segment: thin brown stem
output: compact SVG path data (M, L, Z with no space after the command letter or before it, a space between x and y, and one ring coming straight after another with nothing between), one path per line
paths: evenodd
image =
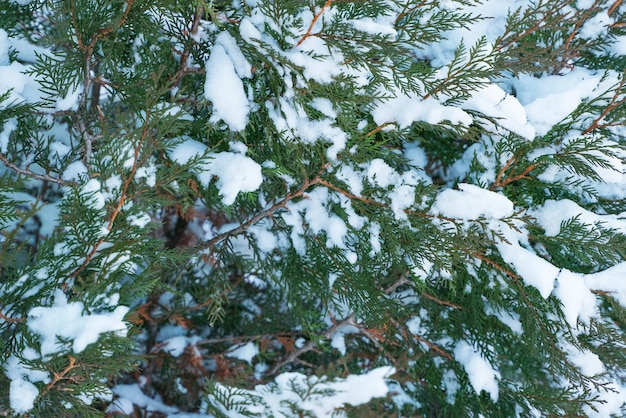
M142 131L141 135L135 146L134 152L133 165L128 176L124 182L118 202L109 218L106 229L111 230L114 223L128 197L128 190L140 165L140 151L148 135L149 129L150 112L148 111L146 115L146 119ZM105 238L100 238L93 246L91 250L87 255L84 261L68 276L71 278L77 277L91 261L98 251L101 245L105 242Z
M69 355L68 354L69 361L68 365L60 372L53 372L53 377L49 383L47 384L46 389L49 390L53 388L59 381L64 380L72 380L68 375L74 368L78 367L78 365L75 358Z
M23 169L12 163L8 160L6 156L0 154L0 161L7 167L19 174L22 174L35 179L39 180L46 181L65 186L76 186L77 184L73 182L68 181L45 174L39 174L32 171L28 169Z
M496 177L495 182L488 188L491 190L504 187L511 183L522 179L527 178L528 174L538 166L534 163L529 164L522 172L516 175L504 178L504 176L509 169L517 162L517 157L513 155L499 171Z
M316 14L314 16L306 32L303 36L296 44L296 46L297 46L301 45L304 41L312 35L312 31L314 26L318 20L326 10L330 7L333 2L333 0L327 0L320 11Z
M301 347L291 352L282 360L277 363L266 373L270 376L275 375L284 366L295 361L303 354L314 349L316 345L313 340L309 340ZM354 319L355 315L354 313L340 321L336 322L322 333L321 337L329 338L339 329L344 326L354 324Z
M26 319L22 317L18 318L12 317L10 317L6 315L0 309L0 319L3 320L8 323L20 323L26 321Z
M623 0L616 0L610 8L608 9L607 14L607 15L611 16L616 9L621 5L622 1Z
M588 134L594 130L602 127L605 125L600 124L600 121L606 117L612 110L626 102L626 97L624 97L620 100L617 98L622 94L623 94L622 90L626 82L626 73L622 73L622 78L616 89L615 93L607 106L603 111L592 123L587 129L582 132L582 136Z

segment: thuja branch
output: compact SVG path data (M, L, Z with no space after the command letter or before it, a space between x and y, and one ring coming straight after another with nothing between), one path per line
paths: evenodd
M316 344L314 340L310 340L301 347L293 351L282 360L274 365L267 373L270 377L274 375L284 366L295 361L301 355L315 348ZM355 315L354 313L338 322L336 322L322 333L321 337L329 338L339 329L344 326L353 324Z
M34 179L51 182L57 184L65 186L76 186L77 184L71 181L68 181L45 174L39 174L32 171L28 169L23 169L14 164L9 161L5 155L0 154L0 161L8 168L14 171L19 174L25 175Z
M529 164L522 172L513 176L507 176L505 179L504 176L509 169L517 162L517 157L513 155L499 171L496 177L495 182L488 188L491 190L504 187L513 182L526 178L531 171L535 169L537 165L534 163Z
M608 126L600 123L608 114L616 108L626 103L626 95L619 100L617 99L624 94L623 89L626 82L626 73L623 73L620 81L618 85L615 89L615 92L609 103L603 111L592 123L589 127L582 132L582 136L588 134L594 130L603 128ZM624 122L619 123L623 124Z
M128 190L140 165L140 151L148 135L151 115L149 110L146 115L145 120L141 135L135 146L134 150L133 165L126 179L123 184L119 199L109 218L106 229L111 230L115 221L128 197ZM72 278L76 277L91 261L98 251L101 245L105 242L105 238L100 238L94 245L85 259L68 277Z
M334 0L327 0L320 11L316 14L314 16L306 32L302 38L297 42L296 46L297 46L301 45L304 41L312 35L312 31L314 26L318 20L326 10L330 7Z
M49 391L62 380L68 380L75 381L74 377L68 376L71 371L79 366L74 357L70 355L67 356L69 360L68 364L62 371L58 372L53 372L53 377L50 382L46 386L46 390ZM39 395L43 396L44 392Z

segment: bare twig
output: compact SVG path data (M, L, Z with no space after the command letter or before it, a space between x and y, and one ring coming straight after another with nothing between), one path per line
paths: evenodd
M135 146L134 153L133 165L128 176L124 182L120 196L117 204L109 218L106 229L111 230L114 223L128 197L128 189L134 177L136 172L140 165L140 151L148 135L149 129L149 121L152 114L148 111L146 115L145 120L141 135ZM71 278L78 276L91 261L98 251L101 245L105 242L105 238L100 238L93 246L91 251L87 255L84 261L68 276Z
M299 356L315 348L316 343L312 340L309 340L301 347L290 353L284 359L277 363L266 373L271 376L275 374L284 366L297 360ZM340 328L347 325L354 325L354 313L338 322L336 322L330 327L322 333L321 337L329 338Z
M8 160L6 156L0 154L0 161L7 167L19 174L22 174L35 179L39 180L46 181L65 186L76 186L77 184L73 182L50 176L46 174L39 174L27 169L23 169L12 163Z
M302 44L306 39L312 35L312 31L315 24L324 12L329 8L333 1L334 0L327 0L320 11L314 16L306 32L302 38L297 42L296 46L298 46Z
M623 94L622 90L626 82L626 73L623 73L620 82L615 90L615 93L607 106L604 110L592 123L587 129L582 132L582 136L588 134L594 130L601 128L606 126L601 124L600 125L600 121L606 117L609 113L617 107L625 103L626 103L626 97L624 97L620 100L618 100L618 97Z
M27 319L21 317L19 318L10 317L6 315L0 309L0 318L8 323L18 323L23 322Z

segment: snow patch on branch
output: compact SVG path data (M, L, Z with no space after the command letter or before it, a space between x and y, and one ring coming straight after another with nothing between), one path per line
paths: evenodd
M471 385L477 394L484 390L489 394L492 401L497 403L499 395L499 390L497 381L500 377L500 373L494 369L488 361L467 342L461 341L456 346L454 350L454 356L457 361L462 364L469 378Z
M206 65L206 79L204 87L204 97L213 103L213 112L210 121L214 123L222 119L229 127L233 131L242 131L247 125L250 106L244 87L243 83L235 68L235 63L228 54L226 50L220 43L214 46ZM235 62L240 63L240 57L235 54Z
M205 160L195 166L198 167L196 177L205 188L210 184L214 176L218 178L216 184L225 204L232 205L240 192L252 192L257 190L263 181L262 170L261 166L250 158L239 153L229 152L210 153L206 145L191 139L187 139L169 151L170 158L180 164L185 164L193 158L205 156Z
M91 314L85 313L85 308L82 302L68 302L66 296L61 290L56 290L54 296L53 306L49 307L38 306L30 310L28 317L28 326L31 331L39 335L41 339L41 354L45 356L56 353L64 349L58 345L58 337L73 340L72 346L74 353L80 353L89 345L97 341L101 333L112 332L125 336L127 331L127 327L123 319L130 308L123 306L119 306L112 312L97 314Z

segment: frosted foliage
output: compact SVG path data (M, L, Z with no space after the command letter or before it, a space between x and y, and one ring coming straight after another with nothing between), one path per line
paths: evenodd
M622 345L618 305L626 306L626 264L621 246L626 232L626 163L624 115L606 107L624 105L622 59L626 51L626 37L619 33L626 6L619 1L578 0L564 5L564 15L582 15L567 45L555 38L551 49L572 48L554 68L516 68L527 57L514 49L538 29L551 31L550 12L518 38L503 38L511 12L554 3L522 0L403 2L277 2L258 0L181 4L175 8L85 1L84 8L101 5L90 29L81 11L59 21L55 7L30 0L8 0L7 6L30 5L34 23L0 31L0 155L0 178L21 191L0 193L0 199L19 200L8 212L0 208L0 325L10 336L3 366L10 413L34 415L38 402L60 393L94 406L98 397L77 386L109 382L102 375L62 379L51 363L78 353L116 359L120 347L97 345L105 333L127 337L152 356L134 384L109 387L107 414L209 417L213 406L228 416L295 416L347 416L343 409L387 397L387 403L421 408L416 415L436 415L457 407L461 397L474 407L513 405L510 415L547 414L529 397L536 382L558 390L570 386L595 407L580 406L589 417L622 416L626 398L624 371L607 366L621 363L599 350ZM181 373L168 397L160 395L152 361L162 355L186 369L189 355L198 360L195 380L232 373L246 381L246 390L216 383L217 394L230 395L228 405ZM390 382L396 369L381 364L403 364L402 377L425 371L440 375L438 402L421 406L419 381ZM513 370L521 355L515 343L539 344L554 352L535 363L538 370ZM137 323L138 333L128 336L127 304L146 309L146 294L168 289ZM564 235L574 228L590 247L585 266L574 259L577 242ZM313 374L329 357L347 371L335 380ZM107 48L128 38L128 58L121 60ZM242 315L206 324L198 305L210 314ZM471 321L496 323L494 341ZM467 70L473 52L484 56L472 71L485 71L473 79ZM157 70L146 101L134 90L150 84L152 62ZM406 360L395 355L388 345L406 344ZM137 298L128 302L123 289L137 287ZM367 311L375 303L390 303L390 310ZM188 395L185 413L171 404ZM588 51L576 49L597 37L601 40ZM154 34L141 26L146 16L154 23ZM593 62L603 50L611 65ZM69 36L64 44L45 36ZM461 41L469 54L457 57ZM542 320L551 327L527 328ZM380 326L367 323L380 314ZM98 20L122 12L111 22ZM580 14L597 6L599 13ZM457 11L457 19L441 24ZM355 318L348 327L339 321ZM487 43L471 50L481 38Z

